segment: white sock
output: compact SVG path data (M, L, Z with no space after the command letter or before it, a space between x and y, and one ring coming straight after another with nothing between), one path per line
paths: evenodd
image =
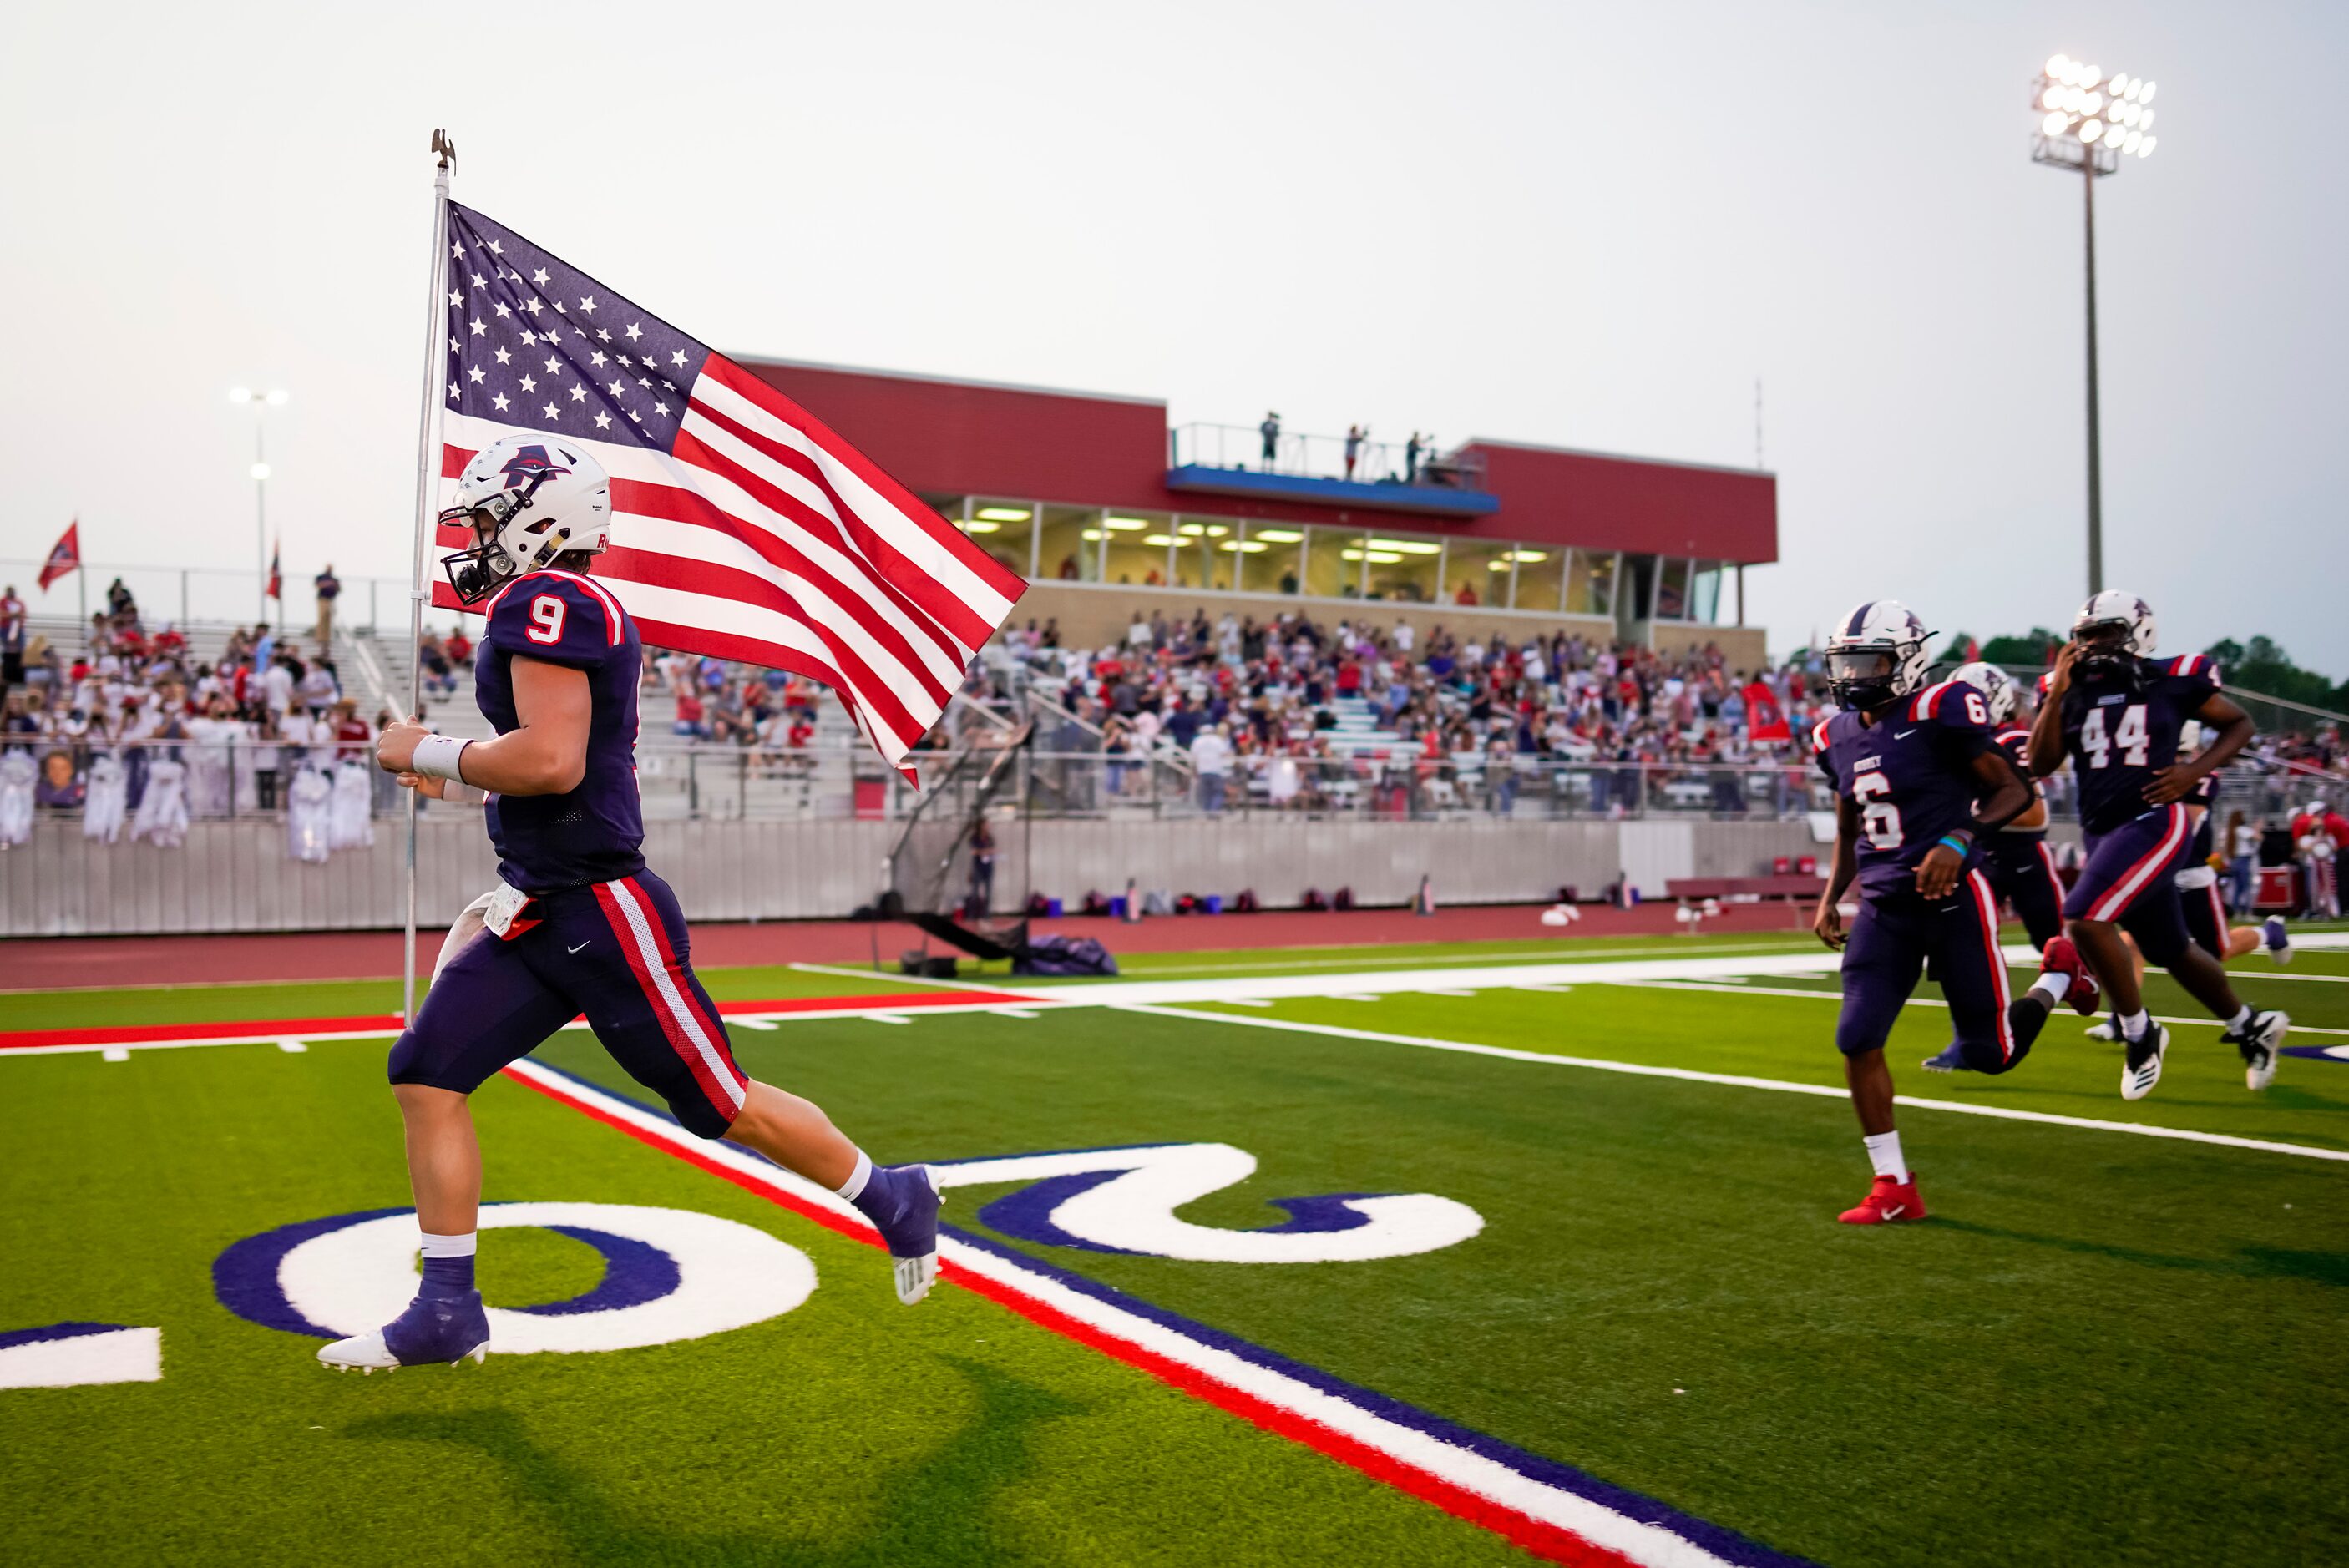
M2133 1014L2121 1016L2120 1023L2124 1037L2127 1040L2133 1042L2142 1039L2150 1025L2149 1012L2141 1008Z
M1905 1182L1909 1176L1902 1157L1899 1132L1895 1130L1878 1135L1865 1135L1863 1140L1875 1174Z
M868 1157L860 1148L857 1152L855 1165L849 1178L837 1191L838 1195L853 1202L859 1197L870 1180L874 1166Z
M2051 1007L2064 999L2071 984L2071 976L2061 973L2049 972L2041 974L2030 989L2046 995Z
M421 1233L421 1257L426 1258L473 1257L478 1252L478 1232L472 1232L460 1234L440 1235L429 1233Z
M2243 1005L2236 1015L2225 1021L2229 1029L2240 1029L2246 1025L2252 1016L2252 1009L2247 1005Z

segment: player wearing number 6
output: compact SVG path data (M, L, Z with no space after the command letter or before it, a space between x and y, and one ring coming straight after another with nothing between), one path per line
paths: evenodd
M2084 1012L2093 1007L2095 989L2067 939L2049 942L2039 980L2022 998L2012 997L1999 934L1996 896L1982 869L1982 840L2007 825L2033 803L2033 790L2008 754L1997 746L1982 693L1959 681L1926 685L1928 630L1906 606L1888 600L1866 603L1847 616L1825 649L1831 690L1845 710L1817 724L1812 736L1816 761L1837 790L1838 832L1833 872L1817 908L1814 930L1829 946L1842 949L1843 1003L1836 1037L1876 1179L1865 1201L1840 1217L1850 1224L1922 1220L1926 1209L1901 1151L1885 1047L1889 1032L1930 961L1950 1006L1964 1066L1990 1075L2009 1071L2023 1061L2054 1003L2069 996ZM1856 879L1861 891L1857 918L1847 934L1837 905Z
M2148 1016L2123 932L2127 931L2148 963L2161 965L2227 1026L2226 1038L2243 1057L2249 1088L2261 1090L2271 1082L2289 1019L2279 1011L2256 1012L2238 1000L2220 963L2189 941L2174 875L2194 836L2186 799L2200 781L2239 753L2254 733L2251 718L2220 693L2219 671L2201 655L2155 661L2156 624L2150 607L2134 594L2106 590L2091 597L2074 618L2071 640L2060 650L2030 737L2030 769L2044 778L2070 758L2076 776L2088 857L2063 907L2071 936L2110 993L2127 1048L2120 1093L2132 1101L2149 1093L2160 1077L2168 1039L2164 1026ZM2199 720L2216 738L2189 761L2178 758L2180 733L2188 720Z
M384 1328L325 1346L320 1361L347 1371L480 1358L490 1329L472 1273L482 1165L467 1099L481 1084L583 1013L603 1047L692 1133L738 1141L841 1193L874 1223L893 1257L899 1298L918 1301L935 1279L937 1190L926 1166L878 1168L812 1103L750 1078L737 1065L717 1009L690 968L689 935L675 894L646 867L634 756L642 647L632 618L588 570L607 543L611 504L607 475L591 454L554 438L518 434L484 448L465 466L447 522L471 522L478 545L443 562L459 597L487 607L477 666L477 700L499 735L485 742L433 735L413 721L386 727L378 740L378 765L434 799L487 797L487 828L500 860L500 886L465 912L443 945L429 995L390 1053L389 1074L402 1115L424 1253L422 1288L408 1310Z

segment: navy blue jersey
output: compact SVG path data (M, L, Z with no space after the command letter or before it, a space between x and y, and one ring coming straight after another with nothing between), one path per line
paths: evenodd
M643 870L641 809L635 768L641 645L634 625L607 590L585 576L544 570L516 578L490 601L477 665L477 701L501 736L518 727L511 661L519 656L581 669L591 684L592 717L583 779L576 788L561 795L490 797L486 820L504 882L526 892L542 893L628 877Z
M2081 819L2088 834L2108 833L2153 808L2144 794L2155 772L2176 763L2181 727L2220 688L2218 669L2206 656L2192 655L2166 660L2131 659L2130 667L2108 676L2084 676L2077 667L2064 696L2061 715L2064 743L2078 780Z
M2006 753L2020 777L2032 786L2034 799L2039 798L2039 792L2029 769L2028 757L2029 729L2025 727L2011 725L1997 731L1992 738L1993 743ZM2044 838L2047 827L2044 824L2033 828L2009 827L2002 830L2000 836L2021 840L2035 840Z
M1886 710L1877 723L1868 724L1857 711L1842 711L1816 726L1813 739L1817 763L1841 797L1857 804L1861 826L1856 850L1862 893L1872 897L1915 890L1915 870L1945 833L1976 827L1973 805L1982 790L1972 771L1974 761L1993 743L1984 701L1980 691L1963 683L1942 681ZM1967 855L1969 868L1981 859L1978 844Z

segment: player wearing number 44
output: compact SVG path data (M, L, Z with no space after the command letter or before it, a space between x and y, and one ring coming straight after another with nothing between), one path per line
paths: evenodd
M1840 1219L1868 1224L1920 1220L1927 1214L1895 1124L1893 1080L1884 1053L1889 1034L1930 961L1947 1000L1965 1067L1991 1075L2010 1071L2023 1060L2055 1003L2068 999L2084 1013L2094 1009L2096 987L2066 938L2048 942L2040 977L2023 997L2012 997L1999 934L1996 896L1982 869L1982 841L2031 807L2034 793L2009 754L1994 743L1991 716L1981 690L1956 680L1926 685L1928 629L1905 605L1881 599L1863 603L1844 619L1825 650L1831 690L1844 710L1819 723L1813 732L1814 755L1837 793L1837 840L1832 874L1817 908L1814 929L1825 943L1842 951L1843 1001L1836 1036L1875 1179L1867 1198ZM1858 915L1847 934L1838 905L1855 880L1860 891Z
M2189 940L2174 875L2194 836L2187 800L2200 781L2239 753L2254 733L2251 718L2220 693L2218 670L2201 655L2155 660L2156 629L2152 610L2132 593L2106 590L2084 603L2049 675L2047 696L2033 723L2028 753L2032 770L2044 778L2070 758L2076 778L2088 856L2063 909L2072 938L2110 993L2127 1046L2121 1095L2133 1101L2149 1093L2160 1077L2168 1037L2145 1009L2125 930L2148 962L2163 966L2217 1018L2244 1060L2248 1087L2262 1090L2271 1082L2289 1020L2281 1011L2254 1011L2238 1000L2219 961ZM2215 738L2189 761L2178 757L2180 734L2188 720L2198 720Z
M477 666L477 697L498 737L474 743L429 733L415 721L388 727L378 738L378 761L404 785L436 799L486 799L487 829L500 857L500 887L465 911L443 944L429 996L392 1049L388 1072L403 1118L409 1174L422 1234L422 1287L406 1312L383 1328L325 1346L319 1360L347 1372L481 1357L491 1333L472 1273L482 1168L467 1096L583 1012L602 1046L696 1135L733 1140L840 1193L874 1224L892 1256L899 1299L918 1301L936 1278L938 1191L927 1166L877 1167L812 1103L748 1078L735 1063L722 1022L690 966L688 933L674 893L646 867L633 757L642 647L632 618L587 572L608 542L608 478L592 455L554 438L514 435L482 449L465 467L445 523L471 523L478 545L444 562L452 587L468 604L488 602Z

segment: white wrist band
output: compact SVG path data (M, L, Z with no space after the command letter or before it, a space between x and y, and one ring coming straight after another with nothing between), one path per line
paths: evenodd
M418 775L462 782L460 763L462 751L470 742L462 738L431 733L419 740L412 756L410 770Z

